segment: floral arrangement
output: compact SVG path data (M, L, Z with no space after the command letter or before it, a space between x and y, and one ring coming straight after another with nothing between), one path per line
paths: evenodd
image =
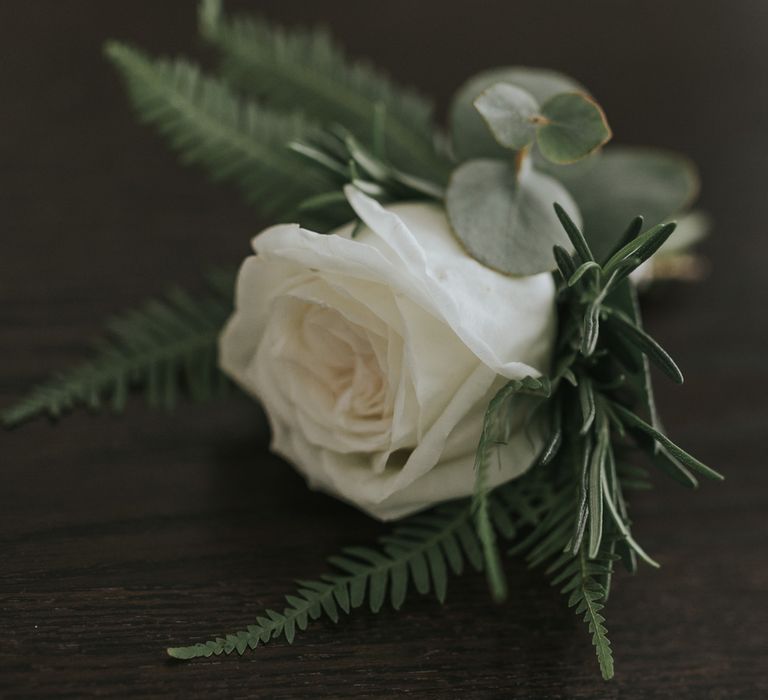
M238 388L262 402L272 430L272 448L303 474L311 485L358 507L375 518L401 521L374 546L350 546L329 559L329 572L300 583L279 609L267 610L245 629L207 642L167 649L177 659L232 653L284 637L289 643L317 617L338 618L364 605L376 613L387 602L399 610L412 590L444 600L449 577L469 567L486 573L493 600L506 596L502 554L522 555L530 566L543 567L587 626L604 679L613 676L613 660L603 614L617 563L634 573L639 561L658 567L632 534L627 494L649 486L647 467L654 466L686 486L721 476L672 442L660 426L650 380L651 363L678 383L683 375L666 351L643 330L636 286L688 254L679 252L703 234L707 220L689 209L698 188L692 163L672 152L606 145L612 134L601 107L582 85L555 71L517 67L489 70L464 83L453 100L447 133L433 123L430 103L363 64L350 62L323 31L285 30L255 19L226 19L217 0L204 0L199 11L202 35L221 52L220 76L208 77L189 61L152 60L134 48L108 42L106 53L121 73L139 117L159 130L183 158L207 168L214 178L236 182L263 217L295 223L275 225L253 238L253 253L236 274L216 270L208 276L208 291L197 295L177 290L109 323L107 337L88 363L57 375L3 414L8 427L43 414L56 417L75 406L123 408L130 390L142 390L150 405L172 409L181 395L202 401ZM676 215L683 231L675 244Z

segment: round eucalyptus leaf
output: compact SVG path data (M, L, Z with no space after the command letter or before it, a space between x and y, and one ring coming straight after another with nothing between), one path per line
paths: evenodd
M475 107L474 102L480 94L493 85L500 82L512 84L530 93L538 103L542 104L558 93L578 91L585 91L583 87L575 81L557 72L546 69L521 67L517 66L492 69L478 74L467 81L454 96L450 112L450 123L454 153L460 161L475 158L492 157L505 158L509 155L506 149L497 143L485 122Z
M565 186L577 203L584 220L584 234L597 259L604 259L616 245L632 219L638 215L643 215L646 229L684 212L698 194L699 180L695 166L688 158L672 152L636 147L609 146L585 161L553 170L554 174Z
M555 269L553 246L558 245L572 251L572 246L553 209L553 203L558 202L578 225L581 221L577 206L565 188L552 177L537 172L529 167L517 173L513 165L505 161L493 159L479 159L466 162L453 172L446 193L446 207L450 223L456 235L470 255L487 266L507 274L516 275L529 275Z
M530 93L509 83L496 83L478 95L474 105L487 124L497 142L505 148L519 150L529 145L536 137L536 119L539 113L539 105Z
M603 111L595 101L583 93L570 92L556 95L541 106L541 114L547 121L537 130L537 139L540 151L544 157L553 162L562 164L575 162L585 157L608 141L612 135Z

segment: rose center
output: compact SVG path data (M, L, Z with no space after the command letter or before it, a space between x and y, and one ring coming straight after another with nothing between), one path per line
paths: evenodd
M381 366L383 359L380 355L386 350L385 341L368 329L354 323L332 308L310 304L301 324L301 342L314 359L313 371L330 393L335 413L358 419L379 420L391 416L391 409L387 378Z

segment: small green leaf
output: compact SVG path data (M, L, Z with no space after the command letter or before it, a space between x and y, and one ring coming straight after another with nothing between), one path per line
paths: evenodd
M585 357L589 357L595 351L599 337L600 319L600 304L593 302L588 308L584 316L582 326L582 335L581 352Z
M603 346L609 351L611 356L626 370L634 376L643 371L643 366L642 357L636 347L627 342L626 340L612 329L610 325L606 325L601 331L600 339Z
M594 261L595 259L584 236L572 219L559 203L555 202L553 205L556 215L582 262Z
M599 552L603 534L603 503L604 473L605 469L610 437L606 415L601 411L598 424L596 444L591 457L589 468L589 540L588 551L590 560L596 558Z
M539 148L543 156L554 163L563 164L575 162L585 157L607 142L612 135L603 111L594 100L582 93L570 92L554 96L541 107L541 113L545 120L539 127L536 135Z
M553 255L559 270L564 280L570 279L577 269L572 257L564 248L556 244L553 248Z
M580 472L578 504L576 507L576 518L574 526L574 533L568 550L575 555L580 549L583 539L586 526L589 516L589 504L588 500L589 492L589 476L590 458L592 453L591 436L587 436L582 442L581 466Z
M666 435L647 423L620 404L614 403L613 408L628 427L636 429L651 436L660 442L668 451L670 455L690 469L710 479L723 480L723 476L683 450L669 439Z
M669 223L657 225L648 231L639 235L615 252L605 264L603 271L605 276L611 275L630 258L636 259L635 268L651 257L667 240L675 230L677 225L674 221Z
M579 382L578 389L579 402L582 415L582 424L580 430L580 435L585 435L591 427L596 415L596 408L594 392L592 382L586 377Z
M501 82L514 85L531 94L538 103L542 104L558 93L583 90L582 86L566 76L552 70L522 67L517 66L492 69L481 73L469 79L458 91L454 97L450 112L450 125L454 150L459 162L473 158L508 157L508 151L496 141L475 107L474 103L478 96L494 84Z
M584 274L590 270L601 270L600 265L594 261L587 261L579 266L567 281L567 285L571 287L575 286L584 275Z
M685 487L694 489L698 487L698 481L692 473L662 447L653 457L654 465L669 476Z
M641 232L643 228L644 220L643 215L637 215L630 223L612 251L610 253L608 257L615 255L620 250L631 241L635 239Z
M486 122L497 142L506 148L518 150L530 145L535 137L539 107L534 97L526 91L508 83L496 83L482 93L474 102L476 108Z
M612 499L605 471L604 468L601 475L602 483L603 497L606 504L610 515L619 531L633 551L652 567L657 568L661 566L651 557L645 551L633 537L624 519ZM609 445L607 454L609 454L611 449Z
M511 164L498 160L474 160L461 165L452 175L446 194L446 206L450 222L456 235L470 254L480 262L496 270L513 275L528 275L551 270L556 266L551 252L554 245L570 247L568 240L552 208L554 201L561 202L572 218L579 218L578 211L568 193L552 178L529 169L517 173Z
M656 341L621 312L607 307L608 317L608 323L615 325L615 330L627 340L635 345L660 369L675 382L682 384L684 380L680 369L671 357Z

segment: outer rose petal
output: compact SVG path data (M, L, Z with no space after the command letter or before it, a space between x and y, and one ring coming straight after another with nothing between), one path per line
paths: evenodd
M517 279L499 274L469 258L452 235L444 213L437 205L403 204L386 209L352 188L346 193L357 214L369 226L352 241L350 225L331 235L320 235L291 224L270 228L252 241L257 255L245 261L238 281L236 311L221 338L221 363L224 370L264 404L273 429L273 449L295 465L315 487L328 491L381 519L397 518L439 501L470 494L474 480L473 460L485 408L504 377L516 378L546 370L554 333L554 284L549 274ZM277 376L263 340L278 299L290 296L340 308L353 321L375 317L376 332L382 337L382 324L397 337L402 357L388 357L389 379L396 393L389 448L372 440L369 452L329 449L333 436L311 439L298 419L298 410L284 391L284 377ZM502 452L501 468L491 472L492 483L502 483L529 468L542 443L538 424L525 425L528 401L521 399L511 418L516 424Z

